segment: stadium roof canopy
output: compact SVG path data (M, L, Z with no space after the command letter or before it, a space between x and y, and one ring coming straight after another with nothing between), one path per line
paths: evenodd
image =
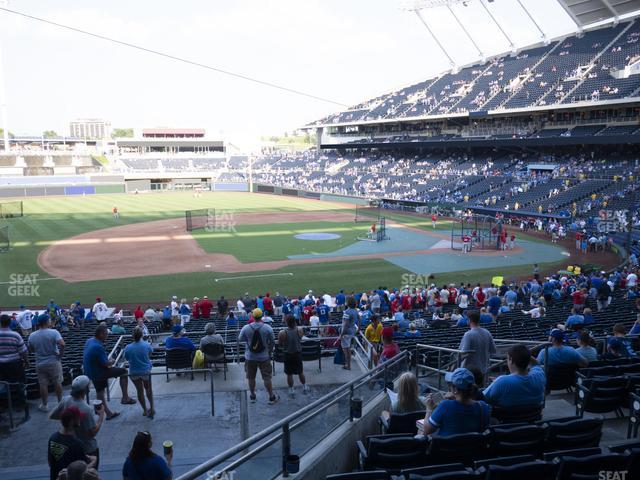
M592 24L612 19L616 20L620 17L640 10L640 0L558 0L558 2L577 25L580 29Z

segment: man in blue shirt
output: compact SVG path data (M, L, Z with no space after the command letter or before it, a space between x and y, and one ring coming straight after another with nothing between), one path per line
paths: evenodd
M576 325L577 326L580 326L584 325L585 321L584 316L577 313L575 309L576 308L572 308L571 313L572 314L568 317L566 323L565 321L565 326L570 329L574 329Z
M540 405L544 400L544 394L546 382L546 378L544 370L532 356L528 348L520 344L510 348L507 354L507 365L511 374L499 376L483 393L486 400L489 404L501 407L509 407L527 405Z
M113 378L119 378L122 395L121 403L125 405L135 404L137 402L128 395L128 382L127 371L125 368L113 367L114 360L108 357L104 345L108 335L108 328L104 325L99 325L95 331L94 337L87 340L84 347L83 360L83 371L92 381L96 390L96 397L103 402L107 420L109 420L119 415L119 412L114 412L109 409L106 397L105 392L108 387L108 379Z
M196 350L196 347L192 340L187 337L183 336L184 327L179 325L175 325L171 328L173 335L165 340L165 347L167 350L174 349L179 349L192 351Z
M329 323L329 315L330 309L325 303L324 299L322 297L319 299L320 305L317 306L316 311L319 318L319 323L325 325Z
M515 287L511 286L511 288L504 294L505 302L512 310L515 306L517 301L517 293L515 289Z
M493 320L497 317L502 303L500 297L494 294L489 299L487 304L489 313L493 316ZM481 322L482 324L482 319Z
M337 310L340 311L344 310L344 309L346 302L346 297L343 290L339 290L341 291L336 295L336 302Z
M553 329L550 333L549 341L552 342L552 346L548 348L548 366L558 365L567 366L585 367L588 365L588 361L583 357L573 348L563 344L564 338L564 333L559 329ZM545 351L541 350L537 358L538 363L544 364L545 358Z

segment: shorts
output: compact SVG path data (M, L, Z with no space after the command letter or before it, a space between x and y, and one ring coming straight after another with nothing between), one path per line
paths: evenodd
M299 375L303 373L303 365L302 356L300 352L294 353L284 353L284 373L287 375Z
M354 335L349 334L345 334L340 337L341 346L343 349L350 348Z
M94 386L97 392L105 390L108 386L108 379L113 378L117 378L127 373L127 370L124 368L115 367L111 367L107 369L106 375L102 378L98 380L92 379Z
M11 383L25 383L25 375L23 362L20 360L6 363L0 363L0 381L5 381Z
M245 360L245 366L246 378L252 380L256 378L258 369L259 369L262 377L263 381L270 380L272 376L272 368L270 360L259 361L253 360Z
M143 374L145 375L138 375L128 377L133 381L138 381L140 380L144 382L150 382L151 378L152 377L148 374Z
M36 369L38 380L39 385L46 388L51 384L61 384L63 380L62 366L60 362L58 361L52 363L48 363L41 365L36 365Z

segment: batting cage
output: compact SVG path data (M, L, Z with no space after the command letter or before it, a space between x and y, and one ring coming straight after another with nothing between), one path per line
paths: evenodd
M355 210L355 215L354 222L379 222L381 218L381 205L377 202L372 201L365 205L356 205Z
M23 217L23 201L12 201L10 202L0 202L0 218L6 218Z
M185 210L186 231L191 231L199 229L211 229L215 228L215 220L216 218L215 209L197 209L193 210Z
M471 215L462 217L459 221L452 223L451 238L451 248L454 250L498 250L500 247L500 238L503 228L502 221L490 216L482 215Z
M358 240L374 242L378 242L391 239L387 236L386 229L386 217L382 217L376 222L371 224L371 226L366 234L367 235L361 235L357 237Z
M0 252L5 252L9 250L10 246L9 229L9 225L4 225L6 226L0 226Z

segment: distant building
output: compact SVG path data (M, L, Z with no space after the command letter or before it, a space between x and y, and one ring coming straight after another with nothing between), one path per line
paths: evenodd
M117 148L120 155L140 154L145 155L164 154L162 155L193 154L215 156L224 155L226 151L224 140L208 138L204 129L198 128L147 128L136 131L135 138L116 138Z
M111 123L102 119L77 119L77 120L70 122L70 137L89 139L105 139L111 137Z

